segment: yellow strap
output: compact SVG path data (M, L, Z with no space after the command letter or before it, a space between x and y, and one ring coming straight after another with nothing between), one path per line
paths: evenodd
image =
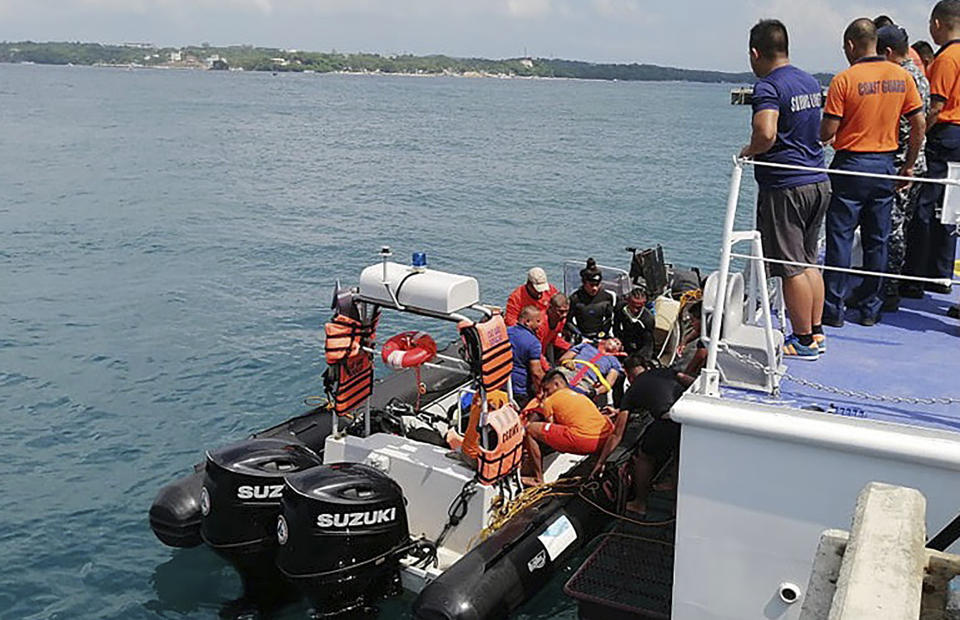
M599 381L608 391L612 391L612 387L600 370L594 363L586 360L572 359L573 360L568 360L574 364L580 364L586 366L595 373Z

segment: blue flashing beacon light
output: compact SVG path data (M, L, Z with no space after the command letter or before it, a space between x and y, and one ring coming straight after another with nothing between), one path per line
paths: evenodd
M412 266L417 269L425 269L427 265L427 257L425 252L414 252L412 255Z

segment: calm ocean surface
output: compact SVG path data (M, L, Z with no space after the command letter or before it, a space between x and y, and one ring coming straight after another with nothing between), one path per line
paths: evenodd
M478 276L483 300L500 304L530 266L539 263L558 284L562 259L594 256L603 264L627 266L626 246L662 243L671 262L715 266L731 157L748 137L748 109L730 106L727 85L228 73L0 65L0 451L4 462L0 470L0 618L215 618L221 603L239 595L239 581L228 566L205 549L171 550L154 538L146 518L157 488L186 472L206 448L221 445L303 411L302 398L321 392L321 330L336 277L351 285L382 244L392 245L403 262L414 249L427 251L432 267ZM559 593L570 567L522 611L526 618L576 618L576 608ZM382 616L399 617L404 603L385 603ZM455 336L429 324L438 340ZM393 318L383 334L405 325ZM304 618L302 607L284 617Z

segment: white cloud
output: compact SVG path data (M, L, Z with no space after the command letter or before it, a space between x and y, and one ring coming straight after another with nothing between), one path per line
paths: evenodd
M896 4L873 3L861 1L845 2L834 0L808 0L801 2L794 0L753 0L750 5L753 21L763 18L777 18L784 22L790 34L792 60L799 65L814 71L819 70L837 71L845 68L847 64L842 52L842 33L850 22L859 17L873 18L882 14L888 15L908 31L912 40L930 39L926 29L927 19L932 3L913 0Z
M593 5L596 12L605 17L631 16L639 14L641 10L640 3L636 0L593 0Z
M508 14L514 17L522 18L526 19L540 17L549 13L552 9L551 0L507 0L506 6Z

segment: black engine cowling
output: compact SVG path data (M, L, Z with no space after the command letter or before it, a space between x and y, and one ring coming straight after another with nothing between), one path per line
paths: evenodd
M304 445L278 439L259 438L247 440L207 453L200 503L202 518L200 533L206 543L236 567L243 581L245 598L253 599L261 608L285 601L291 590L276 570L274 561L277 547L275 528L280 511L284 475L320 466L323 459Z
M399 560L411 547L404 499L399 485L383 473L366 465L354 463L337 463L286 476L282 505L282 513L277 522L277 534L280 546L277 556L277 566L310 600L318 611L329 613L345 611L371 602L399 590Z
M194 473L161 488L149 511L150 524L156 536L165 544L175 547L193 547L201 544L200 527L202 518L200 504L200 498L204 475L203 471L198 469Z

